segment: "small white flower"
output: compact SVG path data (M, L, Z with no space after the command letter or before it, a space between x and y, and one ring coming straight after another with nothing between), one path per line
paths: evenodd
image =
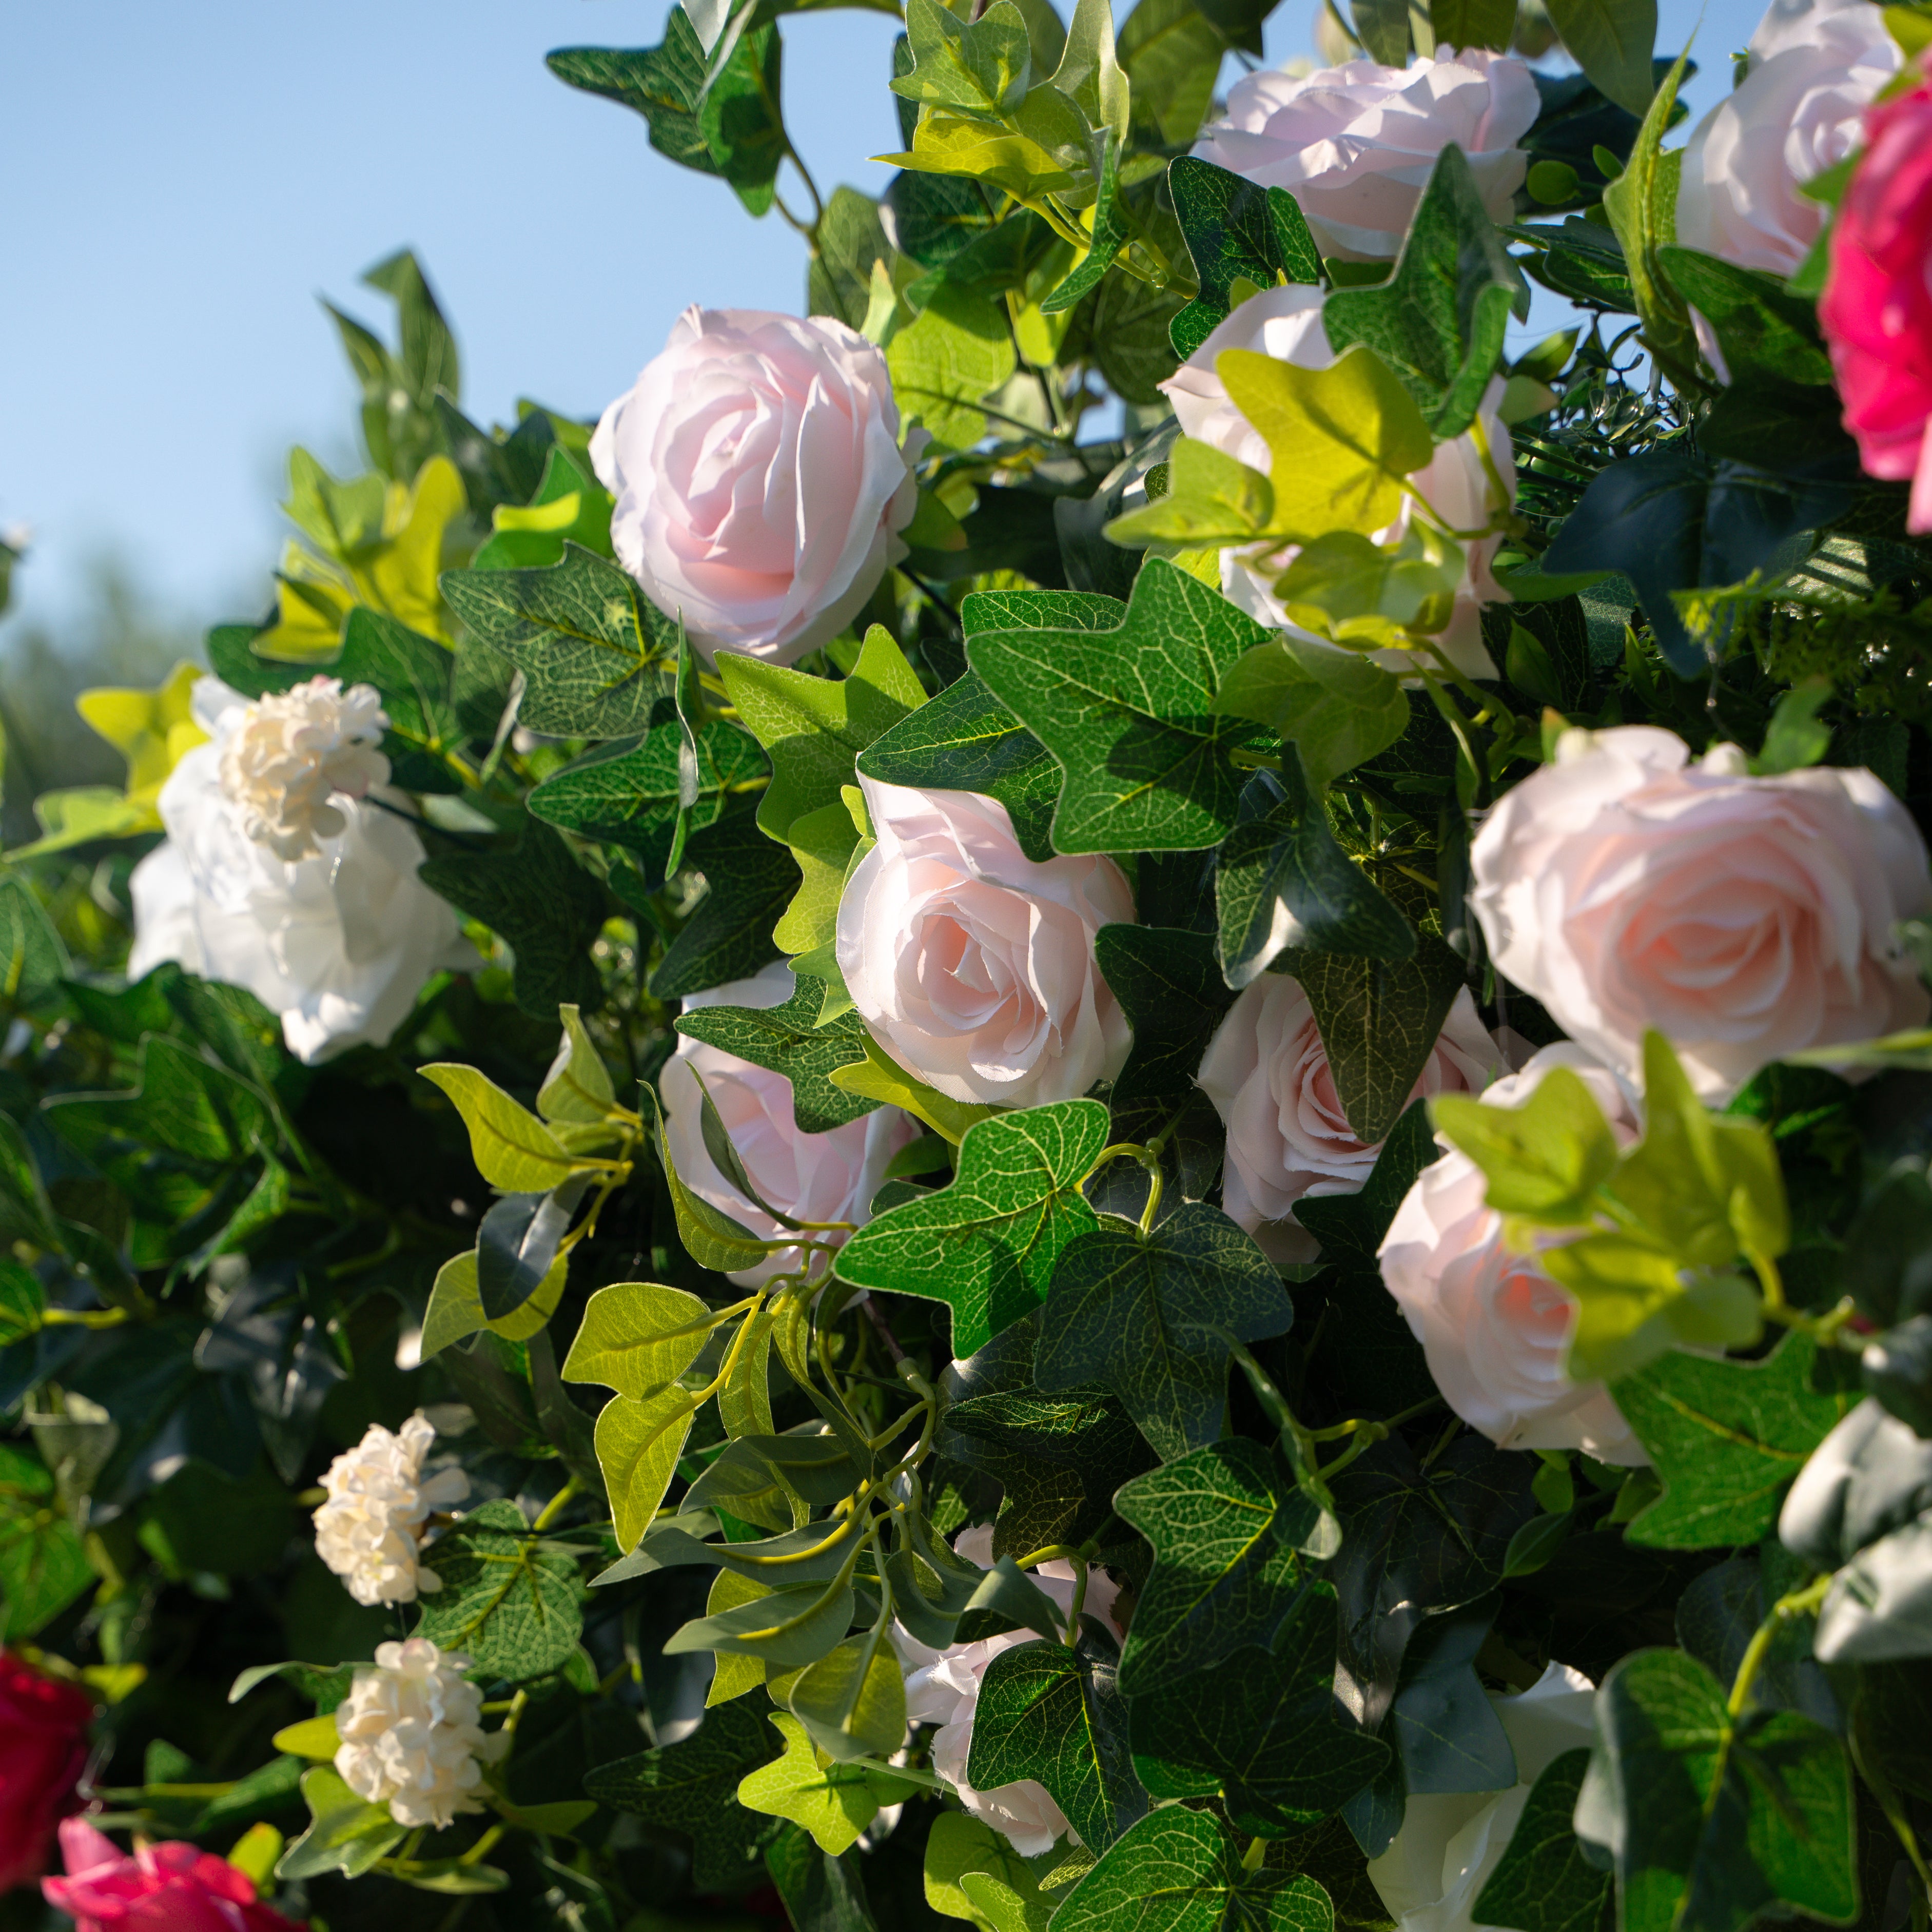
M376 748L388 722L378 692L365 683L344 689L338 679L319 675L280 695L267 695L249 704L224 743L220 760L220 785L236 808L247 835L290 863L319 852L319 838L338 836L346 828L344 814L329 801L335 793L358 799L390 778L389 761Z
M433 1426L418 1412L396 1433L372 1424L358 1447L334 1458L322 1480L329 1499L315 1511L317 1554L332 1571L343 1577L355 1600L368 1606L414 1601L420 1592L440 1589L440 1579L420 1561L422 1528L432 1513L464 1502L469 1493L468 1480L460 1469L448 1468L424 1481L422 1466L436 1436Z
M357 1668L350 1694L334 1714L342 1744L334 1760L334 1768L352 1791L368 1802L387 1804L395 1822L406 1826L447 1827L458 1814L483 1810L472 1795L482 1781L482 1766L500 1759L509 1742L507 1733L485 1734L480 1726L481 1694L462 1675L470 1660L420 1637L378 1646L374 1666Z

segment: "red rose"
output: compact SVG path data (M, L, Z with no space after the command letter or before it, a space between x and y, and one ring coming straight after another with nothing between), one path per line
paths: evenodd
M253 1882L236 1867L191 1844L175 1840L146 1845L130 1856L81 1818L62 1823L59 1833L68 1876L44 1880L42 1891L48 1902L76 1919L76 1932L304 1932L280 1914L257 1900Z
M75 1788L86 1762L94 1706L79 1690L50 1678L0 1649L0 1894L37 1878L46 1868L57 1821L76 1808Z

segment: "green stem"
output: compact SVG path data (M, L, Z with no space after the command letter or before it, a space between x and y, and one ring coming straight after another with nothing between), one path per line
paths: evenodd
M583 1487L580 1478L573 1474L546 1504L532 1526L534 1532L541 1532L548 1528Z
M1778 1600L1754 1634L1740 1661L1727 1702L1727 1714L1733 1723L1744 1714L1754 1684L1777 1632L1784 1622L1816 1609L1823 1600L1832 1578L1828 1573Z

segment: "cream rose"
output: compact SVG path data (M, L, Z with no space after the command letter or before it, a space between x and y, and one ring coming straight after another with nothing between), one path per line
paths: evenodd
M910 466L919 448L899 446L899 416L883 353L836 320L692 307L674 324L664 350L645 368L632 389L606 409L590 446L596 473L616 500L611 534L617 558L663 612L682 617L692 643L709 656L720 646L788 664L838 634L870 597L887 566L906 554L897 534L912 518L917 494Z
M788 1230L743 1197L718 1170L704 1143L700 1076L752 1184L766 1202L798 1220L865 1222L891 1156L920 1132L918 1124L898 1108L884 1107L838 1128L815 1134L801 1133L796 1124L790 1082L783 1076L694 1039L682 1036L660 1082L673 1161L686 1186L763 1239L782 1239ZM723 1005L766 1010L783 1004L796 988L792 974L782 962L774 962L755 976L686 998L682 1010ZM778 1250L758 1267L728 1276L740 1286L753 1286L801 1264L797 1249ZM838 1234L814 1237L836 1242Z
M1278 1263L1297 1263L1313 1258L1318 1244L1294 1220L1294 1205L1306 1196L1354 1192L1369 1178L1380 1147L1364 1145L1348 1125L1309 1000L1300 983L1288 975L1265 973L1243 991L1210 1042L1196 1078L1228 1130L1222 1185L1224 1210ZM1503 1057L1465 988L1460 991L1413 1094L1418 1096L1481 1090L1502 1069Z
M1298 77L1272 69L1247 75L1229 91L1226 117L1204 129L1196 154L1262 185L1282 187L1294 196L1323 254L1363 260L1396 256L1438 154L1451 143L1465 153L1488 213L1504 220L1528 170L1528 155L1516 144L1537 119L1540 100L1526 63L1511 56L1445 47L1403 69L1360 59Z
M1119 867L1103 856L1029 860L1020 848L1004 806L980 794L895 787L865 778L860 782L878 842L849 878L838 913L836 956L854 1004L882 1047L908 1070L952 1100L1021 1107L1077 1097L1120 1070L1131 1042L1129 1026L1094 962L1094 935L1102 925L1134 920L1132 895Z
M1325 368L1337 359L1323 324L1324 292L1311 286L1292 284L1264 291L1238 305L1162 388L1172 402L1184 433L1266 474L1272 460L1267 442L1232 403L1216 369L1216 358L1230 348L1252 350L1309 369ZM1452 530L1484 528L1502 507L1473 432L1437 445L1430 463L1409 479L1436 517ZM1500 533L1463 542L1466 566L1450 623L1436 640L1460 670L1480 679L1498 675L1483 642L1480 610L1484 603L1508 601L1490 567L1502 539ZM1309 635L1291 624L1271 586L1298 554L1292 545L1275 551L1224 548L1220 561L1222 587L1231 601L1262 623ZM1514 504L1516 484L1512 439L1496 412L1504 388L1498 377L1490 384L1479 415L1490 459ZM1406 497L1395 524L1374 535L1380 542L1397 539L1408 527L1415 500ZM1373 654L1378 662L1399 673L1407 668L1408 652L1390 649Z
M1827 208L1799 193L1800 188L1862 145L1863 111L1900 64L1900 52L1886 29L1881 8L1864 0L1774 0L1750 40L1748 68L1739 85L1701 119L1684 150L1676 212L1677 242L1744 267L1788 276L1803 262L1827 220Z
M475 963L452 909L417 878L425 855L401 796L387 788L388 761L368 743L382 714L368 686L342 692L336 680L318 679L285 698L249 701L212 677L194 686L194 719L210 739L183 755L160 792L158 807L170 837L136 866L130 883L136 928L127 970L132 980L172 959L193 974L242 986L280 1015L287 1047L304 1062L318 1062L356 1043L385 1043L407 1015L430 974Z
M1424 1348L1432 1376L1453 1412L1504 1448L1583 1450L1601 1462L1629 1466L1648 1460L1601 1382L1572 1383L1563 1366L1576 1316L1575 1299L1542 1270L1534 1255L1516 1252L1504 1239L1502 1216L1486 1204L1486 1178L1466 1156L1453 1150L1423 1171L1399 1207L1378 1251L1383 1280ZM1585 1081L1624 1147L1640 1138L1642 1127L1629 1099L1615 1078L1570 1042L1543 1048L1519 1072L1499 1078L1480 1096L1486 1104L1520 1107L1552 1066L1570 1067Z
M1627 1080L1638 1078L1644 1031L1654 1027L1673 1042L1700 1097L1721 1104L1762 1067L1793 1051L1871 1037L1924 1022L1932 1000L1893 937L1898 922L1932 909L1925 845L1906 809L1869 770L1822 767L1752 778L1737 747L1720 744L1694 764L1682 740L1655 727L1630 726L1562 735L1555 760L1505 794L1474 842L1471 898L1498 972L1538 999L1564 1031Z

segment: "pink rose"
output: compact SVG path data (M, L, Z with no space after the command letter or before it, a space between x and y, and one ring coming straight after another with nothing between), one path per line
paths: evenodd
M1290 284L1264 291L1238 305L1162 388L1171 400L1184 432L1267 475L1273 461L1266 441L1234 405L1215 367L1217 357L1227 349L1247 349L1309 369L1327 368L1337 359L1322 322L1324 292L1310 285ZM1450 530L1480 530L1488 525L1500 506L1473 433L1437 445L1430 464L1410 478L1420 496ZM1436 640L1459 670L1480 679L1498 675L1483 642L1480 609L1486 603L1509 601L1490 567L1502 539L1499 533L1461 542L1468 565L1450 623ZM1220 560L1222 589L1232 602L1261 622L1309 638L1309 634L1290 623L1271 586L1298 554L1294 546L1271 550L1224 548ZM1514 504L1516 483L1512 439L1496 411L1504 386L1498 376L1486 391L1479 416L1490 458ZM1415 502L1406 496L1395 523L1374 536L1382 543L1397 540L1407 529ZM1386 668L1399 673L1411 668L1409 652L1391 648L1370 654Z
M1825 225L1825 206L1798 193L1799 188L1852 152L1860 141L1864 109L1900 64L1899 50L1886 30L1881 8L1868 0L1775 0L1751 38L1748 69L1739 85L1702 118L1684 150L1676 212L1676 242L1741 266L1788 276L1802 263Z
M81 1690L32 1669L4 1650L0 1650L0 1894L38 1876L44 1870L58 1819L79 1805L75 1789L86 1762L94 1706Z
M1360 260L1396 257L1438 154L1453 143L1466 154L1487 212L1497 220L1509 219L1514 194L1526 178L1528 157L1516 144L1536 120L1540 104L1532 75L1521 59L1475 49L1459 52L1446 46L1402 70L1361 58L1298 78L1274 69L1246 75L1229 91L1226 117L1204 129L1196 154L1262 185L1283 187L1294 196L1323 254Z
M864 1223L892 1156L919 1136L919 1124L897 1108L884 1107L845 1125L821 1133L802 1134L796 1126L790 1080L704 1042L682 1036L660 1082L671 1156L685 1185L762 1239L781 1239L788 1231L742 1196L721 1173L704 1144L699 1074L752 1184L766 1201L797 1220ZM792 974L782 962L774 962L755 976L686 997L682 1010L723 1005L766 1009L784 1004L796 988ZM728 1277L740 1286L756 1286L779 1273L796 1270L803 1257L795 1249L777 1250L758 1266ZM814 1237L836 1243L835 1232Z
M1922 79L1908 92L1870 110L1865 121L1867 148L1844 193L1831 239L1828 278L1820 305L1820 318L1843 399L1844 425L1857 440L1864 470L1876 478L1913 481L1906 526L1916 534L1932 528L1932 288L1924 270L1932 247L1932 81Z
M1672 1040L1700 1096L1721 1104L1762 1067L1797 1049L1866 1039L1924 1022L1932 1000L1892 937L1898 922L1932 909L1925 844L1904 808L1869 770L1822 767L1753 778L1736 746L1718 745L1694 765L1682 740L1655 727L1630 726L1562 735L1556 759L1504 795L1473 844L1471 899L1498 971L1537 998L1564 1031L1626 1080L1638 1078L1644 1031L1654 1027Z
M1021 850L1005 808L992 798L965 791L918 790L861 779L877 843L849 878L837 916L836 959L854 1004L880 1044L899 1064L950 1099L1019 1108L1077 1097L1120 1070L1131 1043L1130 1029L1094 962L1094 938L1101 926L1134 920L1132 895L1119 867L1104 856L1061 856L1035 862Z
M1294 1204L1305 1196L1354 1192L1367 1180L1381 1147L1364 1145L1348 1125L1307 997L1297 980L1267 972L1242 992L1212 1038L1196 1077L1228 1130L1222 1188L1224 1210L1278 1263L1298 1263L1314 1258L1318 1244L1294 1219ZM1460 991L1413 1095L1480 1091L1502 1069L1503 1057L1465 988Z
M76 1921L76 1932L300 1932L285 1916L258 1901L254 1886L242 1871L192 1844L176 1840L146 1844L130 1856L82 1819L63 1822L58 1834L68 1875L41 1882L46 1902Z
M1486 1178L1467 1156L1453 1150L1422 1172L1399 1208L1378 1251L1384 1281L1424 1349L1431 1375L1453 1412L1502 1448L1583 1450L1603 1462L1634 1466L1648 1461L1601 1382L1572 1383L1563 1368L1576 1316L1575 1298L1542 1270L1534 1255L1516 1252L1503 1238L1503 1216L1486 1205ZM1623 1147L1640 1138L1642 1128L1632 1102L1613 1076L1568 1041L1542 1049L1518 1072L1498 1079L1480 1096L1484 1105L1520 1107L1552 1066L1573 1068L1592 1092Z
M617 558L664 613L682 618L692 643L709 656L720 646L789 664L840 632L872 594L886 567L907 553L897 534L912 518L917 494L909 463L918 448L899 448L899 418L884 355L858 333L836 320L692 307L674 324L664 351L646 365L633 388L607 408L590 446L596 475L616 499L611 533Z

